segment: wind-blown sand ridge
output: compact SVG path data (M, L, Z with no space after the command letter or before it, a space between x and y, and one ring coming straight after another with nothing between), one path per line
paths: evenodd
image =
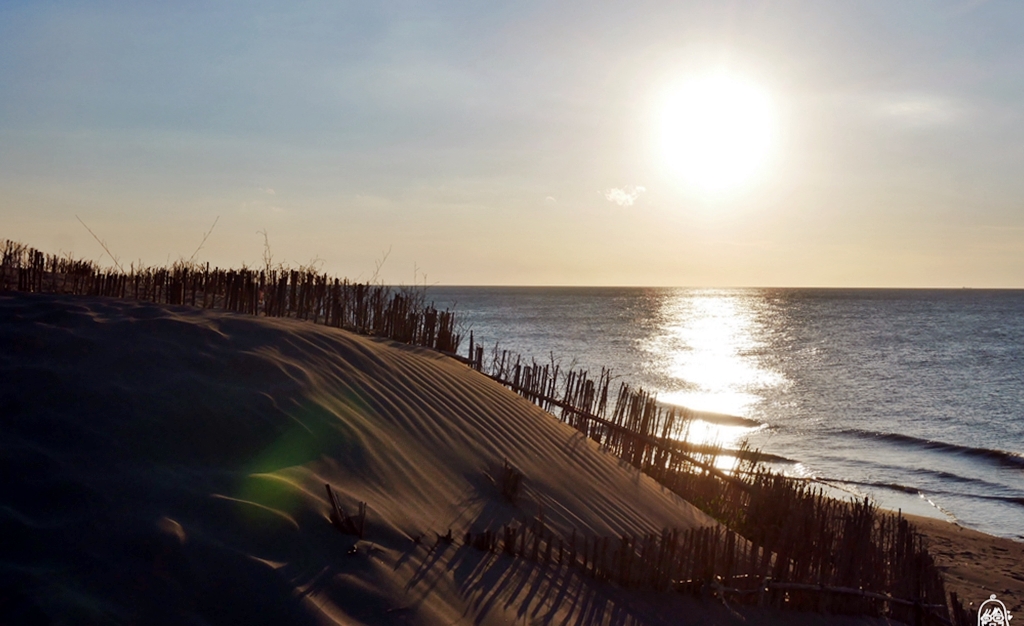
M0 537L0 623L240 624L535 623L545 624L792 623L885 623L867 620L726 607L669 593L631 592L562 570L434 541L448 530L477 532L540 513L553 530L611 535L716 524L713 520L530 403L461 364L437 353L307 323L106 299L27 294L0 294ZM330 525L324 483L331 483L347 511L369 503L365 540L343 535ZM495 480L506 457L524 473L525 491L515 506L503 499Z

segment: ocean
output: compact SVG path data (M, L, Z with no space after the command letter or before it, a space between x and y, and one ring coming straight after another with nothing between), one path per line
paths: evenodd
M692 433L731 447L746 439L751 446L786 459L777 468L791 475L814 478L839 495L871 498L883 507L950 520L995 535L1024 540L1024 290L929 290L432 287L428 290L428 299L459 311L468 331L491 352L495 345L532 359L596 371L609 367L617 378L656 393L661 402L754 420L750 427L704 424Z

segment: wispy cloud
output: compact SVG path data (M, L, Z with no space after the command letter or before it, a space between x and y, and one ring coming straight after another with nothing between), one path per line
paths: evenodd
M945 125L953 122L959 117L961 112L956 104L948 99L940 97L924 95L914 95L886 99L880 106L880 112L885 116L901 124L912 127L927 127Z
M645 187L632 185L628 185L622 188L613 188L609 189L604 192L605 197L608 201L613 202L621 206L632 206L642 193L646 191Z
M262 188L262 187L258 190L266 194L271 195L276 195L275 189L271 188Z

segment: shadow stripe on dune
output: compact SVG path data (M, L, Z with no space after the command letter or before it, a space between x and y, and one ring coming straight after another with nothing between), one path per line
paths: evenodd
M215 493L210 495L211 498L227 500L233 502L252 506L267 512L282 519L297 530L301 529L294 518L286 513L262 504L252 501L228 496Z

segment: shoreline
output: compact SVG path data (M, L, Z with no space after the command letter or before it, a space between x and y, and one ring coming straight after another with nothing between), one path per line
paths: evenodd
M595 373L604 368L657 396L659 403L712 409L772 424L768 427L714 429L715 419L703 413L699 429L730 443L746 437L750 447L804 464L801 468L777 464L776 469L832 481L838 487L876 500L881 507L929 516L949 512L952 518L991 534L1020 540L1024 534L1019 475L1022 458L1020 425L1012 410L1013 386L1004 387L992 376L1014 372L1009 356L974 317L958 318L972 309L997 326L1000 311L1014 309L1019 301L1014 295L972 304L973 300L946 302L942 297L895 295L891 298L812 298L797 293L775 299L749 292L702 294L682 290L642 296L614 290L598 294L541 291L519 301L499 292L434 288L432 296L443 302L456 302L473 321L477 339L489 348L498 340L508 351L535 356L546 362L550 353ZM965 337L954 328L961 322L978 341L968 344L972 353L1001 355L974 374L1000 390L982 421L970 379L952 363L916 359L930 349L945 350L942 338ZM882 316L906 335L932 306L946 311L934 336L915 335L920 341L899 342L900 365L880 362L864 342L873 335L872 325L856 315L859 310ZM722 328L762 347L747 354L693 343L702 327L722 323ZM689 396L697 392L672 374L678 357L696 372L706 372L697 363L719 363L723 368L701 393L714 393L719 400ZM757 370L780 385L748 385L737 373ZM701 306L712 301L733 313L719 318ZM834 367L840 383L831 384L821 368ZM807 345L784 340L788 328ZM687 328L686 340L671 329ZM801 353L800 346L814 345L817 350ZM892 385L872 377L885 373ZM603 332L588 335L586 329L601 327Z
M1024 614L1024 542L992 535L964 527L954 522L911 514L902 515L914 524L920 534L924 536L928 549L944 578L947 592L956 592L965 608L975 610L993 593L1004 603L1011 614Z
M494 530L535 512L559 535L616 536L624 529L694 528L717 525L692 505L614 459L539 408L436 352L286 319L265 319L204 310L98 298L26 295L0 299L0 336L11 348L0 391L19 418L5 424L4 455L20 463L34 489L17 494L18 516L6 520L17 544L50 546L46 556L33 551L17 555L27 574L0 597L20 610L81 618L89 607L65 605L35 591L65 585L37 567L41 563L94 568L95 552L67 539L66 526L93 528L89 546L104 544L103 561L136 570L160 593L135 595L118 586L92 589L90 581L77 581L92 607L99 601L141 617L170 604L181 618L202 615L207 602L247 615L253 605L296 624L329 618L348 623L381 623L394 610L413 611L424 624L472 614L479 624L505 623L512 613L546 611L554 620L626 612L640 623L662 624L668 607L697 607L708 623L730 624L765 618L764 623L834 623L834 616L741 607L746 618L690 598L619 589L570 568L555 578L528 559L505 559L441 542L445 532ZM1024 598L1024 545L938 520L906 515L924 536L947 585L969 609L996 593L1015 614ZM349 511L369 505L368 540L345 539L328 522L322 487L328 483ZM529 489L511 503L497 488L501 467L511 461ZM245 589L211 594L195 580L230 578L248 581ZM312 572L329 572L310 604L293 600L311 591L302 581ZM132 502L131 515L108 516L96 500ZM149 494L141 501L118 475L126 465L140 469L131 478ZM79 496L63 498L59 510L37 492L68 491ZM70 465L48 461L83 454L91 463ZM139 561L134 541L160 548ZM864 616L850 616L848 623L882 623ZM367 592L379 599L371 610L364 605ZM419 540L437 534L429 550ZM64 431L87 435L59 438Z

